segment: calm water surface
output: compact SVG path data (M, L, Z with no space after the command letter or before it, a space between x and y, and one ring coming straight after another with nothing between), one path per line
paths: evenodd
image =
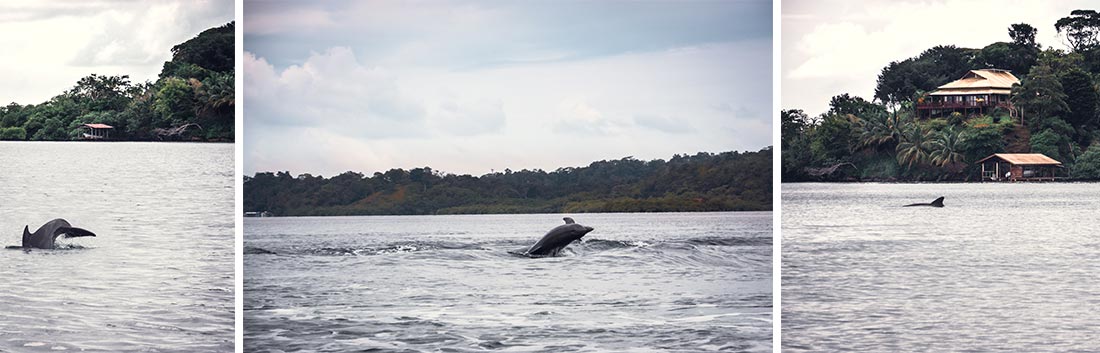
M1100 352L1100 183L989 184L783 184L782 337L784 352L892 351L974 352ZM927 202L945 195L945 208L899 207L908 203Z
M289 218L245 219L245 350L261 352L302 351L506 352L635 351L771 351L771 213L634 214L572 214L578 223L596 228L580 242L568 247L563 257L532 259L508 254L533 244L549 229L563 223L560 215L495 215Z
M148 143L0 142L0 246L20 246L23 227L29 224L31 232L51 218L65 218L75 226L91 230L99 236L58 240L64 249L27 251L7 249L0 251L0 274L6 281L0 288L0 351L21 352L49 351L160 352L225 352L233 350L234 169L232 144Z

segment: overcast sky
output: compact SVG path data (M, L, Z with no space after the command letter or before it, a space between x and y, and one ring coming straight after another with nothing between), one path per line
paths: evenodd
M952 45L978 49L998 41L1009 42L1008 27L1015 23L1027 23L1038 29L1037 40L1043 47L1067 48L1055 30L1054 23L1075 9L1096 9L1098 3L1094 0L1083 1L1011 0L939 0L927 1L868 0L860 1L826 0L785 0L782 4L782 63L782 109L803 109L808 115L815 116L827 110L829 99L838 94L847 93L872 100L877 76L888 63L912 57L935 45Z
M0 103L40 104L74 86L79 79L93 73L104 75L129 75L132 82L155 80L164 62L171 59L171 47L193 37L203 30L230 22L234 19L233 0L168 0L154 1L132 0L2 0L0 4L0 60Z
M369 174L394 168L430 167L445 172L479 175L505 169L552 169L629 156L649 160L684 153L756 150L771 145L771 1L609 2L513 1L332 1L321 4L292 1L244 1L245 173L288 170L293 174L335 175L348 170Z

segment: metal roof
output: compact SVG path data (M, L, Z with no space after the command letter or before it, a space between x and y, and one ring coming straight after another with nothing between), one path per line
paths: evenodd
M93 124L83 124L83 126L95 129L113 129L113 127L109 125L96 123L91 123Z
M959 95L968 95L991 94L998 94L1007 95L1011 94L1011 89L986 88L969 88L965 89L938 90L928 94L934 96Z
M931 93L934 95L957 94L974 94L969 92L963 92L958 90L989 89L999 89L1010 90L1013 85L1020 83L1019 79L1015 77L1012 73L1006 70L994 69L983 69L979 70L971 70L959 79L938 87L937 91ZM951 93L954 91L960 93Z
M999 154L994 154L980 160L975 163L982 163L989 159L996 158L1002 159L1004 161L1014 165L1061 165L1062 163L1058 161L1039 153L1018 154L998 153Z

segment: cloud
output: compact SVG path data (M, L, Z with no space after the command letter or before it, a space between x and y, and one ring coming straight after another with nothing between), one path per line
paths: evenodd
M388 138L416 136L426 134L423 104L403 95L393 76L383 68L361 65L349 47L334 47L322 53L314 53L301 65L297 65L278 71L265 60L247 52L244 61L246 118L275 125L323 128L340 135L367 138Z
M935 45L952 45L971 48L980 48L998 41L1010 41L1006 30L1013 23L1028 23L1039 29L1037 38L1042 45L1063 48L1053 28L1054 22L1074 9L1091 7L1091 3L1084 1L1053 2L1033 0L972 0L900 1L875 0L856 3L836 0L826 1L795 0L784 2L782 51L783 109L799 108L814 116L825 111L830 97L847 92L871 100L878 73L890 62L908 59Z
M92 73L107 75L129 75L134 82L156 79L164 62L171 59L171 48L206 29L228 23L234 19L233 0L177 0L151 1L125 0L104 1L50 0L11 0L0 2L0 33L6 33L0 39L0 75L8 84L0 86L0 98L25 104L38 104L72 87L80 78Z
M447 97L443 102L438 104L429 115L429 120L433 130L443 134L449 134L459 136L473 136L499 132L505 129L507 117L503 109L503 104L501 100L472 100L455 97Z
M558 104L556 113L554 131L564 134L587 134L606 135L619 133L617 126L618 124L610 120L599 110L593 107L584 101L565 100Z
M668 117L648 114L639 114L634 116L634 123L640 126L654 129L658 131L675 134L681 134L693 132L696 130L686 121L680 121Z
M284 170L330 175L348 170L370 173L395 168L431 167L445 172L480 174L491 170L537 168L548 170L626 156L649 159L702 151L755 150L771 144L771 118L753 113L771 110L771 5L770 1L634 4L587 2L565 7L535 2L369 2L355 1L298 2L246 0L245 5L245 172ZM308 14L309 20L291 19L295 13Z

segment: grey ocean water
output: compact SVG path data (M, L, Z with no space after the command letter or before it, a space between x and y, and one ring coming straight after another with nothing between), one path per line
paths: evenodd
M385 216L245 219L245 348L251 352L314 351L478 352L665 351L771 351L771 275L772 229L770 212L732 213L571 214L578 223L596 228L580 243L571 245L563 257L531 259L507 253L534 244L547 230L562 223L562 215Z
M20 245L24 224L32 231L50 219L60 217L96 233L98 237L60 240L64 249L27 251L7 249L0 251L0 337L0 352L66 351L141 352L227 352L233 350L234 306L234 177L233 144L150 143L0 142L0 246Z
M782 339L784 352L828 352L851 351L882 352L1100 352L1100 183L1055 183L971 184L783 184ZM899 207L905 204L929 201L945 195L945 208Z

